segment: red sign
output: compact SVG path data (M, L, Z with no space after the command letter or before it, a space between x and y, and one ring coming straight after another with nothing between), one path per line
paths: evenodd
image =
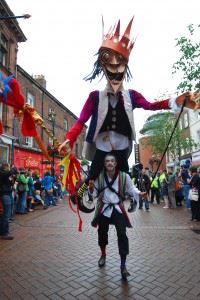
M25 160L24 165L25 168L39 168L39 161L33 160L35 159L27 158L27 160Z

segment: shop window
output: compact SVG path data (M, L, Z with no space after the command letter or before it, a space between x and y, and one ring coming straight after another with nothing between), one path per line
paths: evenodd
M8 49L8 41L3 33L0 33L0 63L4 66L6 67L7 63Z
M25 144L30 147L34 146L33 145L33 138L31 137L26 137L25 140Z
M27 94L27 103L31 105L33 108L35 104L35 99L34 95L32 95L29 91Z

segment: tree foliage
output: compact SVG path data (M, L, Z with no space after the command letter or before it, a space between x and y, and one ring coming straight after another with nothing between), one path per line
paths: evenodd
M177 43L176 46L179 48L180 56L179 60L173 65L173 74L178 73L182 77L177 89L178 92L184 92L190 90L200 90L200 24L198 25L191 24L187 27L188 31L188 36L183 36L176 39Z
M144 145L145 147L151 146L155 154L162 154L164 151L167 145L174 127L176 119L171 112L165 112L163 113L159 113L149 116L140 132L143 135L149 137L145 140ZM173 159L175 160L180 157L180 149L186 149L190 151L191 147L196 146L192 138L185 138L182 130L178 126L175 131L171 141L168 147L168 152Z

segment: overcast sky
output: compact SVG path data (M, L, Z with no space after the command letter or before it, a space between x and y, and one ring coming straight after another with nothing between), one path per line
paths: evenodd
M90 91L104 88L105 84L104 80L100 82L97 80L93 83L88 83L83 80L84 76L89 74L92 70L95 59L94 55L100 46L102 37L101 14L104 18L105 31L119 19L121 19L122 33L133 15L135 16L131 34L137 40L131 54L129 64L133 77L132 81L125 85L142 93L148 100L153 101L158 95L166 92L173 93L178 83L171 76L173 63L178 59L178 50L175 46L175 38L185 34L187 25L199 23L200 1L196 0L185 1L181 0L98 0L75 0L71 1L61 0L37 0L33 1L21 0L6 0L15 15L29 13L32 17L26 20L21 19L17 20L27 39L26 43L20 43L18 55L18 64L31 75L43 74L47 81L47 90L78 116L85 101ZM139 108L135 114L137 132L141 128L148 114Z

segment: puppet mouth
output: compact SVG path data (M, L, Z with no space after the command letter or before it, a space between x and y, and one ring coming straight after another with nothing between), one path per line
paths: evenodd
M106 68L106 73L109 80L111 81L115 80L113 81L122 81L124 77L124 72L117 72L115 73L111 72L107 69Z

